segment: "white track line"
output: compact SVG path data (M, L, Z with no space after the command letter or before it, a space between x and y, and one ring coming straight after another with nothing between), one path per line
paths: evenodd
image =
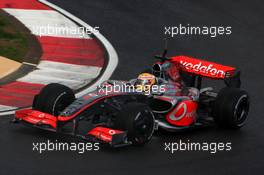
M57 62L49 61L41 61L37 68L42 69L54 69L64 71L77 73L81 74L85 74L89 77L92 74L98 75L100 72L102 68L101 67L91 66L74 65L70 64Z
M34 75L45 76L48 80L49 78L50 77L62 79L75 81L82 82L90 82L90 80L96 78L96 75L82 74L77 73L73 72L65 71L55 70L39 69L41 70L36 70L29 74L32 75Z
M10 106L0 105L0 110L1 108L0 112L3 111L13 110L17 108L15 107Z
M21 82L32 83L42 84L46 85L52 83L57 83L62 84L69 87L73 89L78 89L88 84L90 82L84 82L73 80L63 78L55 77L49 77L45 75L30 74L26 76L22 78L21 78L17 80Z
M36 64L29 63L27 62L23 62L22 64L28 65L36 67L39 65Z
M98 67L90 66L74 65L49 61L41 61L37 68L39 68L38 69L31 72L27 75L19 79L18 80L18 81L30 83L44 84L48 84L58 82L56 83L61 83L75 90L77 90L91 82L92 80L98 76L102 68Z

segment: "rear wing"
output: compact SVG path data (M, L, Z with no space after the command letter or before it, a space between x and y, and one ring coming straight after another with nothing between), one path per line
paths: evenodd
M235 87L239 88L241 85L240 75L240 71L236 70L236 68L215 63L186 56L175 56L170 58L172 62L180 63L183 67L183 71L192 74L190 75L194 75L191 81L192 81L191 85L195 86L196 82L196 78L194 77L198 77L196 86L200 89L201 85L202 78L205 77L218 80L224 80L226 86L231 87Z
M236 69L234 67L226 66L212 62L207 61L194 58L186 56L175 56L170 58L173 59L170 61L180 63L183 67L183 71L200 76L205 77L216 79L222 79L229 78L233 76L234 76L235 72Z

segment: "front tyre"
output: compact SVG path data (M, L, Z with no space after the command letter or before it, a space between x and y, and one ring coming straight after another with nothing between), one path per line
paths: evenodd
M151 140L154 130L154 126L155 120L153 115L151 111L147 105L142 103L141 103L132 102L127 104L123 107L122 111L118 113L115 119L114 124L115 128L120 130L127 131L128 141L132 142L133 145L136 145L141 146L147 143Z
M69 88L63 85L55 83L53 83L46 86L42 89L38 95L36 95L34 99L32 108L39 111L50 114L54 116L58 116L65 108L75 101L75 96L73 91Z
M238 88L231 88L225 87L227 88L224 88L219 92L213 108L213 115L215 120L218 125L222 127L236 129L240 128L244 125L248 115L250 102L249 100L249 96L247 92Z

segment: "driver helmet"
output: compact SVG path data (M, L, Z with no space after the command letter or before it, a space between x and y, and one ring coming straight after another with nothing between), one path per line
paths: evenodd
M135 83L135 87L139 90L140 90L144 92L149 91L152 86L156 83L156 78L153 74L147 73L141 73L138 77Z

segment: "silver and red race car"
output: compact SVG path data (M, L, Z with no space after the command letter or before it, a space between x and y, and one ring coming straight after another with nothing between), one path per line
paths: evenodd
M198 59L185 56L177 56L168 58L164 55L155 57L160 60L154 64L151 69L144 71L144 76L148 82L153 75L155 78L151 88L143 89L137 78L129 81L119 81L109 80L101 84L96 90L76 99L73 91L69 88L60 84L50 84L43 88L40 93L36 95L31 109L18 110L15 115L14 122L21 123L35 127L55 132L69 134L90 141L106 143L114 147L129 145L144 145L150 141L154 131L160 128L171 132L216 124L221 127L227 128L238 129L244 125L248 115L250 101L248 93L240 88L240 72L233 67L218 64ZM211 87L202 87L202 81L204 78L224 81L225 86L217 92Z

